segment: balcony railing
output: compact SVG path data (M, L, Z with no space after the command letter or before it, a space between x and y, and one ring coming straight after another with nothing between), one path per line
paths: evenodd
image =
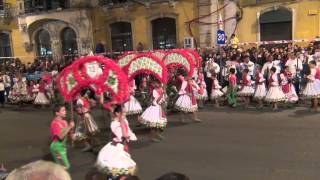
M256 5L268 3L272 3L281 2L279 3L288 2L294 2L298 0L240 0L240 2L241 6L245 6Z
M42 1L34 0L25 0L24 3L24 13L35 13L43 11L47 11L61 9L66 9L70 8L70 6L69 1L59 0L46 0Z
M179 0L99 0L99 5L102 6L120 6L124 4L131 4L136 3L144 5L149 5L153 3L171 2L175 2Z

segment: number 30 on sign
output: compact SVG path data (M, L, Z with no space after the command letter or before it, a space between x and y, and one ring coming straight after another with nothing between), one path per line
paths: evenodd
M225 44L226 39L225 38L225 32L221 30L218 30L217 33L217 44L221 45Z

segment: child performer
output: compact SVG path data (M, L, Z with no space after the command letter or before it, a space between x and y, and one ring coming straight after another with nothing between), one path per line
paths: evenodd
M237 105L237 101L236 97L237 98L236 94L237 88L237 81L236 74L235 76L236 70L233 68L231 68L230 71L229 80L229 84L226 95L227 97L228 102L230 106L235 108Z
M221 92L221 85L220 87L219 82L217 78L217 74L215 73L213 73L211 77L212 79L212 84L211 99L212 100L214 101L215 107L219 107L219 100L218 102L219 97L223 96L223 92Z
M312 103L311 110L315 112L317 111L318 101L317 97L318 98L320 94L319 89L319 87L317 87L316 78L315 80L316 70L316 62L314 61L310 61L309 64L309 68L306 74L307 75L307 79L308 81L306 86L302 93L307 99L311 99L311 105Z
M88 96L89 91L85 90L84 89L81 93L81 97L77 100L77 109L79 114L81 118L77 125L77 129L84 125L84 131L85 131L82 137L81 136L82 140L84 139L85 145L84 149L81 150L84 152L92 150L92 136L99 132L99 129L96 123L91 114L91 104L95 105L95 101L89 99L89 94ZM81 138L80 137L76 137L79 138Z
M253 98L258 101L259 107L258 105L257 109L262 109L263 107L263 99L264 99L266 95L266 91L265 80L262 73L261 72L261 66L257 66L256 68L255 79L255 86L256 84L255 92Z
M254 90L252 86L251 77L248 73L249 73L249 71L248 69L244 69L242 73L242 86L240 90L237 94L239 96L243 97L244 99L244 109L248 109L248 107L250 103L250 97L253 96L254 92Z
M152 92L153 99L152 103L143 113L139 118L142 124L145 124L146 126L151 128L151 133L150 140L154 142L158 142L163 139L163 137L160 133L161 130L166 127L167 121L167 119L164 111L162 105L165 101L165 93L160 84L158 81L154 81L154 88Z
M280 75L282 90L284 93L286 97L286 102L289 103L294 103L298 101L298 97L294 87L292 83L292 78L293 80L292 74L289 70L289 66L285 66L284 72L280 74Z
M39 85L39 91L34 101L34 104L37 105L41 105L42 107L46 105L49 105L50 103L50 102L46 95L46 91L45 87L46 85L45 81L41 79Z
M270 70L271 75L270 76L268 81L269 85L269 88L267 94L264 101L272 103L272 108L273 110L277 110L278 108L277 103L285 100L285 96L282 90L279 86L278 76L277 75L276 71L277 71L276 67L272 67Z
M201 122L201 121L198 117L196 112L198 109L197 103L195 95L195 90L196 92L199 88L191 79L187 81L181 74L178 78L182 81L182 84L180 90L178 94L180 95L178 99L175 104L175 108L180 111L185 113L189 113L192 112L193 114L193 121L197 122ZM184 122L184 120L182 117L182 122Z
M124 104L124 111L125 111L127 115L131 115L140 114L142 112L142 108L139 102L134 96L134 93L136 88L135 84L135 80L134 79L129 82L129 100L125 103Z
M208 94L206 88L206 84L204 80L204 76L202 72L200 72L197 80L197 83L200 89L197 92L197 99L199 103L199 106L203 107L204 105L204 101L208 99Z
M111 123L112 138L112 142L110 142L101 149L98 155L96 163L97 169L103 173L110 175L113 178L123 175L131 174L132 176L135 172L136 168L136 164L131 158L129 153L128 142L131 141L136 141L137 139L136 135L132 131L129 126L129 124L123 111L121 106L117 105L114 109L113 113L114 115L113 121Z
M74 126L74 122L70 121L69 125L66 120L64 120L66 117L66 108L63 106L58 106L60 105L56 106L54 110L56 116L52 122L50 128L51 132L52 142L50 146L50 151L52 155L55 162L62 165L67 169L69 169L70 165L69 161L67 157L67 136L70 132L70 131Z

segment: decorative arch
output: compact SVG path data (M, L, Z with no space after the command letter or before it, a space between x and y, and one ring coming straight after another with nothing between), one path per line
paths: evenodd
M113 62L113 60L99 56L88 56L79 59L69 66L64 69L58 76L56 82L61 93L66 101L72 101L81 90L83 88L89 88L93 90L96 94L100 95L104 92L109 92L112 98L113 98L111 102L104 104L104 108L109 108L113 104L121 103L128 99L128 80L126 75L117 64Z
M163 60L164 56L165 58L166 52L167 51L161 50L154 50L156 51L152 51L151 54L151 55L155 56L161 60Z
M120 67L123 68L129 64L131 60L135 58L137 55L135 52L126 52L125 54L119 57L117 62Z
M195 63L195 64L197 68L201 68L202 66L202 59L201 57L196 50L192 49L185 49L183 50L187 51L192 58Z
M164 57L163 61L165 65L166 65L168 69L172 67L180 67L184 69L187 72L188 76L188 77L192 77L194 72L195 65L192 59L189 54L182 50L172 50Z
M160 82L165 84L167 82L168 74L167 68L165 64L158 58L150 54L142 54L138 55L133 59L130 62L124 69L128 76L130 82L136 75L143 73L146 74L150 74L156 77Z

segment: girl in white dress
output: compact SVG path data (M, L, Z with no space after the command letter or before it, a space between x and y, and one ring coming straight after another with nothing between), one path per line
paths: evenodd
M253 98L258 101L259 106L256 108L261 109L263 108L263 99L265 98L266 94L265 78L264 78L262 73L261 72L261 68L260 66L256 68L255 81L256 89L255 87L255 92Z
M311 105L312 110L316 112L317 111L318 101L317 97L318 98L320 94L319 89L319 87L317 87L316 78L315 80L316 70L316 62L314 61L310 61L309 64L309 68L306 74L307 76L307 81L308 81L306 86L302 93L304 97L311 100L312 106Z
M128 101L124 103L124 111L125 111L127 115L133 115L140 114L142 112L142 108L139 102L134 96L135 88L136 90L135 80L131 80L129 83L129 99Z
M190 79L187 82L184 77L180 75L178 78L182 81L182 84L178 94L179 94L179 98L177 100L175 104L175 108L180 111L186 113L193 113L193 121L197 122L201 122L201 121L198 117L196 112L198 109L195 93L195 92L199 90L199 88L195 82L194 84L194 81ZM182 118L182 122L184 122L183 116Z
M292 73L290 73L289 68L288 66L285 66L285 68L284 72L280 74L280 75L282 90L284 93L286 97L286 102L289 103L294 103L298 101L298 96L295 90L295 88L292 82L293 76L292 78Z
M211 79L212 77L212 84L211 99L212 100L214 101L215 107L219 107L219 103L218 101L219 97L223 96L224 93L219 90L223 87L221 87L217 78L217 74L213 73L215 74L212 74Z
M248 69L244 69L243 72L242 80L241 84L242 84L240 91L237 94L238 96L243 97L244 101L244 108L247 109L250 103L250 97L253 96L254 92L254 90L252 86L251 78L249 74L248 75L249 71Z
M265 99L266 102L272 103L272 108L273 110L277 110L278 109L277 104L279 102L285 101L286 98L281 88L280 88L278 79L276 71L277 71L276 67L272 67L270 70L271 74L268 83L269 81L269 88L266 96Z
M166 127L167 123L167 119L165 113L162 106L165 101L165 93L160 84L158 81L154 81L154 88L152 91L152 96L153 98L152 103L142 114L139 118L140 122L150 128L151 128L151 132L150 137L151 141L156 142L158 142L163 139L163 136L160 134L162 130Z
M136 141L137 139L136 135L132 131L130 128L124 112L123 113L122 108L119 104L114 110L114 117L111 123L112 138L112 142L110 142L101 149L98 155L96 163L98 170L113 177L117 177L123 175L129 175L127 174L133 175L136 170L136 163L131 159L131 155L129 154L128 141Z

